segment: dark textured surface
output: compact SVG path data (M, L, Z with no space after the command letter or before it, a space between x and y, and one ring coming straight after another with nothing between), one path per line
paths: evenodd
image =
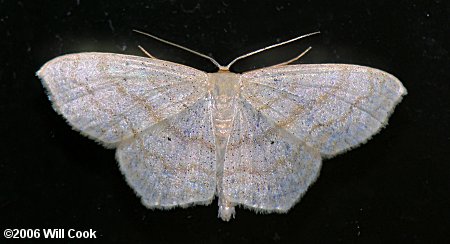
M0 186L0 228L34 228L95 229L99 240L113 242L128 241L154 243L176 242L251 243L259 242L340 243L364 242L379 243L394 242L413 243L448 242L450 223L450 137L449 40L445 38L449 28L444 28L450 21L450 7L446 1L344 1L332 4L320 1L244 1L200 1L194 4L177 1L28 1L0 0L0 129L1 133ZM126 183L114 158L114 151L106 149L74 131L53 111L39 80L34 74L45 61L62 54L86 51L99 51L142 55L136 45L142 45L155 56L211 72L215 68L208 61L132 32L134 28L148 32L212 56L223 65L243 53L319 29L323 34L238 62L232 69L239 72L277 63L291 58L311 45L313 49L299 61L305 63L347 63L364 65L384 70L399 78L409 92L391 118L389 125L365 145L325 162L319 178L302 199L288 214L263 215L240 209L235 220L225 223L217 218L217 200L212 205L166 211L147 210Z

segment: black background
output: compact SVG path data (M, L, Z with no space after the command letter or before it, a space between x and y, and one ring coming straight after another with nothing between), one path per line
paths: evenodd
M161 243L170 242L241 243L270 242L314 242L428 243L432 241L448 242L450 222L450 129L449 50L448 29L450 8L446 1L322 1L200 1L193 3L178 1L0 1L0 140L0 225L2 233L5 228L56 228L95 229L98 238L105 241ZM390 119L389 125L366 144L354 150L324 162L320 177L303 198L288 214L262 215L238 207L236 218L227 224L217 218L217 200L210 205L164 211L147 210L126 183L115 162L114 151L106 149L75 131L54 111L35 73L46 61L63 54L86 51L97 51L143 55L136 46L142 45L155 56L210 72L216 71L214 66L206 60L133 32L134 27L212 56L223 65L244 53L320 29L321 34L245 60L236 64L232 70L240 72L274 64L291 58L309 46L314 48L297 63L352 63L379 68L397 76L409 92Z

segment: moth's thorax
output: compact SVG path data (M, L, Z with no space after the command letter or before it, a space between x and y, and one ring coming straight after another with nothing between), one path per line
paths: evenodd
M209 90L213 96L220 96L225 97L223 96L231 97L237 95L239 91L240 87L240 79L241 75L229 72L218 72L216 73L208 73L208 86Z
M228 137L231 129L237 98L239 97L240 89L240 75L238 74L227 72L220 72L216 73L208 73L208 89L213 102L213 120L215 131L216 136L223 137Z

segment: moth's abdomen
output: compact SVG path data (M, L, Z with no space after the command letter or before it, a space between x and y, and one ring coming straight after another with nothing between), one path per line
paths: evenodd
M216 132L216 136L224 137L228 137L232 126L233 120L233 116L235 108L235 102L233 98L229 97L220 96L215 99L214 98L213 122Z

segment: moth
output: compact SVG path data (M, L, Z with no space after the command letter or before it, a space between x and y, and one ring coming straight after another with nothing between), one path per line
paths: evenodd
M64 55L47 62L37 73L56 111L63 116L74 129L109 148L116 149L116 156L121 172L147 208L165 209L199 204L208 205L218 196L219 217L226 221L235 216L235 206L242 206L263 213L286 212L296 204L318 176L323 158L330 158L365 142L386 125L388 118L407 91L399 80L392 75L374 68L347 64L289 64L305 53L285 63L240 74L229 72L229 67L238 60L262 51L300 39L311 34L305 35L246 54L223 66L210 57L151 35L145 34L159 40L199 55L212 61L220 70L215 73L208 73L179 64L158 59L147 53L150 58L118 54L90 52Z

